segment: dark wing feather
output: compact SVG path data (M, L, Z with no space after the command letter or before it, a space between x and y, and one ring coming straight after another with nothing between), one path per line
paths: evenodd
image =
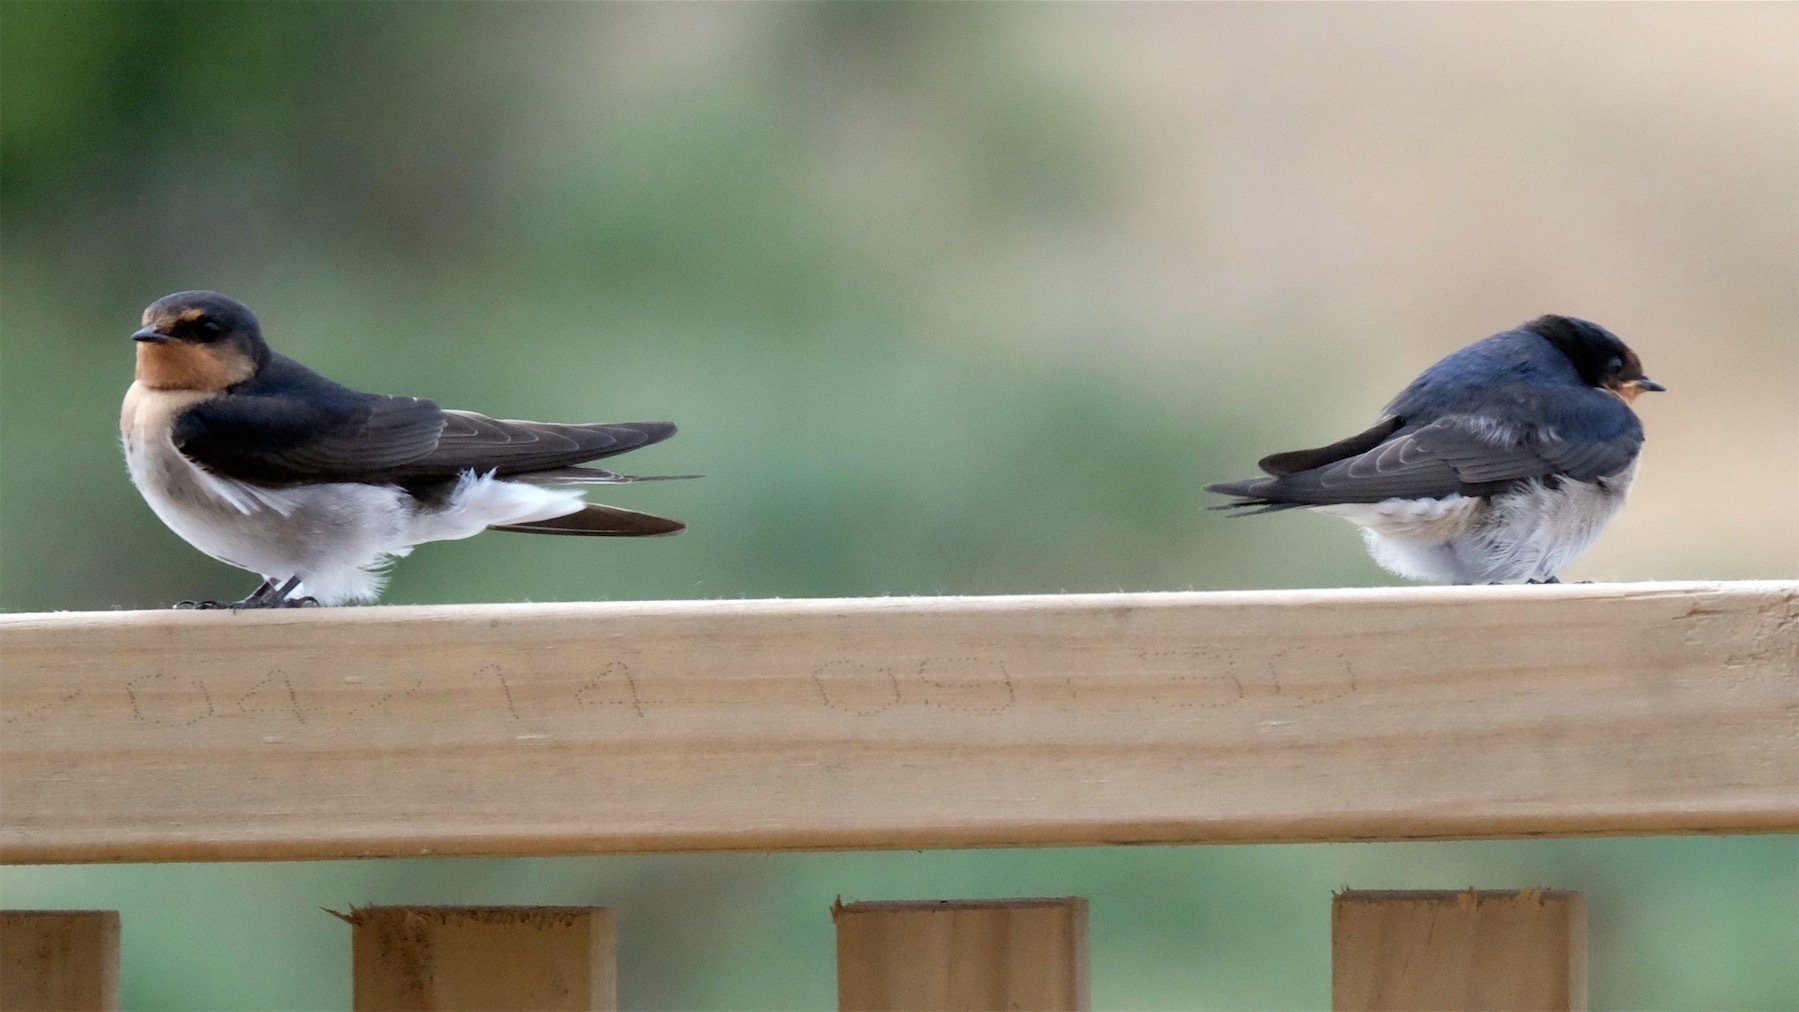
M279 355L257 378L219 397L195 405L176 418L171 438L184 455L217 474L260 484L277 485L324 481L385 481L394 468L431 452L444 425L444 411L428 400L367 394L344 388Z
M608 457L666 440L676 432L674 424L663 422L583 424L564 424L492 419L474 412L444 411L445 425L433 450L396 468L393 480L412 481L447 478L469 469L482 473L492 471L503 477L561 468Z
M1546 474L1544 462L1523 446L1507 446L1485 441L1468 428L1473 419L1452 416L1415 431L1403 433L1362 454L1312 470L1278 478L1268 492L1281 501L1313 505L1379 501L1391 498L1435 498L1455 494L1485 494L1511 481Z
M453 479L466 470L516 477L563 469L655 443L673 436L676 426L663 422L575 425L492 419L472 412L443 410L431 401L363 393L341 386L277 354L257 377L224 395L191 407L176 420L174 441L185 456L223 476L273 486L325 481L420 485ZM611 482L627 478L598 472ZM572 479L592 483L596 475Z
M1523 481L1561 477L1586 482L1623 471L1638 454L1643 436L1639 421L1620 400L1591 390L1562 394L1545 393L1518 415L1544 420L1542 424L1508 426L1486 416L1451 414L1421 425L1399 427L1385 440L1365 451L1303 471L1282 472L1280 466L1323 451L1302 451L1270 458L1272 477L1209 486L1209 490L1239 498L1225 507L1260 507L1264 510L1309 506L1494 493ZM1377 430L1333 445L1343 448Z
M1269 475L1280 476L1318 468L1333 462L1363 453L1379 445L1400 428L1403 424L1400 418L1391 415L1364 432L1329 445L1313 449L1286 452L1270 455L1258 462L1258 466Z
M541 470L515 476L513 480L534 484L619 484L671 480L686 480L702 477L698 475L640 475L619 473L603 469L578 466L568 466Z

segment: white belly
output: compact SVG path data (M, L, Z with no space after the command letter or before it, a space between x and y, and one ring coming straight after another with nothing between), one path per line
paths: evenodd
M397 487L350 484L313 485L292 489L266 489L214 476L186 460L166 439L161 445L126 445L127 464L135 484L159 519L191 545L215 559L278 581L300 575L305 583L296 594L313 595L326 604L375 597L384 581L380 569L389 559L410 552L409 532L413 498Z
M1371 555L1384 569L1407 578L1439 583L1474 584L1551 578L1587 551L1621 508L1635 472L1635 463L1618 474L1589 483L1564 480L1554 490L1536 481L1487 499L1452 496L1437 500L1390 500L1378 503L1321 507L1317 509L1361 526Z

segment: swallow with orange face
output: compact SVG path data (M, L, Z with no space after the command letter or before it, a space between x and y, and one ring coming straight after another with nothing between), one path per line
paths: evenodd
M1622 506L1635 472L1645 432L1631 405L1639 393L1665 389L1646 377L1637 355L1616 336L1594 323L1550 314L1457 351L1426 370L1389 405L1375 427L1325 447L1274 454L1258 462L1266 477L1209 485L1208 490L1237 498L1218 508L1260 513L1302 508L1343 518L1361 528L1374 561L1399 576L1437 583L1558 582L1558 573L1588 549Z
M122 405L121 430L129 474L153 511L172 530L206 555L265 578L255 593L230 607L253 608L373 600L383 587L386 565L424 542L465 538L489 529L563 535L636 536L673 534L685 528L679 521L585 501L577 486L647 480L581 465L659 442L677 431L672 423L562 424L493 419L473 412L443 409L429 400L362 393L334 383L266 346L257 318L242 304L211 291L185 291L163 297L146 310L136 334L137 372Z

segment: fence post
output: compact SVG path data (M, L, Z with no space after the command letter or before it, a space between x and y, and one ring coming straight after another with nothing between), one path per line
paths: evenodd
M353 926L353 1007L360 1012L379 1010L578 1010L582 1012L611 1012L616 1009L615 928L611 910L591 907L366 907L341 916Z
M1081 1010L1090 1008L1087 936L1088 903L1084 898L983 901L885 902L834 905L832 915L837 931L838 1005L841 1010L949 1010L1000 1009Z
M120 1008L119 977L120 918L117 911L0 911L0 1010L116 1010Z
M1529 889L1516 892L1477 892L1471 889L1463 892L1398 892L1346 891L1334 897L1332 908L1332 1006L1339 1012L1378 1009L1505 1009L1574 1011L1586 1008L1586 913L1580 893Z

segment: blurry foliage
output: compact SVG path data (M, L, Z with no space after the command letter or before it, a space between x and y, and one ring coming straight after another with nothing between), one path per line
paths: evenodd
M248 591L255 578L204 559L156 523L123 476L115 423L138 310L168 290L209 286L251 303L276 347L346 383L515 417L677 420L681 437L628 459L632 471L706 474L703 480L609 491L612 501L688 519L681 538L597 545L500 534L424 548L397 568L387 602L1098 591L1388 583L1341 524L1301 516L1234 523L1202 512L1204 481L1241 476L1263 452L1350 432L1434 354L1547 309L1571 291L1614 308L1675 314L1665 331L1700 334L1691 355L1653 330L1644 356L1685 401L1779 376L1781 298L1759 279L1791 277L1792 248L1748 229L1735 244L1662 233L1650 205L1710 222L1766 218L1653 189L1714 179L1721 194L1782 192L1759 132L1730 119L1712 162L1653 161L1669 134L1703 137L1713 107L1753 116L1738 90L1675 119L1705 64L1672 71L1666 100L1631 105L1620 79L1663 88L1627 58L1665 44L1691 55L1771 33L1753 24L1736 35L1653 21L1702 14L1220 8L1049 8L883 4L683 6L6 3L0 16L0 608L134 608ZM1597 1006L1790 1007L1799 999L1799 851L1791 838L1759 839L417 862L225 867L5 869L5 904L124 908L126 1004L135 1008L344 1006L348 936L315 905L372 902L597 902L619 907L628 1007L826 1007L830 1002L829 899L1084 893L1094 897L1094 994L1100 1007L1288 1007L1326 1002L1329 888L1553 885L1590 890ZM1661 517L1601 571L1665 575L1792 575L1779 518L1698 525L1657 482L1682 434L1671 413L1649 416L1653 462L1629 517ZM1688 481L1764 447L1709 428L1689 415ZM1579 69L1548 96L1510 87L1510 53ZM1599 131L1618 147L1562 169L1556 147ZM1499 100L1455 75L1495 52ZM1582 39L1636 39L1598 70ZM1667 374L1678 363L1735 363L1733 377ZM1789 19L1768 9L1709 17ZM1533 150L1520 124L1545 116Z

